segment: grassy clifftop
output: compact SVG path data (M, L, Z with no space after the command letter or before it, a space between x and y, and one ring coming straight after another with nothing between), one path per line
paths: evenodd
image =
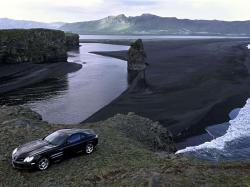
M132 131L139 131L138 127L141 128L155 125L156 123L148 119L133 114L123 115L119 114L107 120L96 123L72 125L52 125L40 120L40 116L30 110L19 107L0 107L0 186L81 186L203 186L250 186L250 161L239 162L211 163L190 158L168 154L165 152L156 152L142 139L137 137ZM28 141L40 138L60 128L92 128L99 134L100 142L95 152L91 155L81 155L51 166L48 171L43 172L23 171L14 170L10 163L10 155L12 150L19 145Z
M57 30L41 29L12 29L10 30L0 30L0 63L6 64L13 63L22 63L26 62L39 63L64 62L68 61L67 60L67 48L74 46L79 46L79 36L75 34L66 34L62 31Z

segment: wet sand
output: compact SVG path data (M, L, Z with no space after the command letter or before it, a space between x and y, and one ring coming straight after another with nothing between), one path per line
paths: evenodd
M180 139L204 132L204 128L209 125L222 123L229 120L228 114L233 108L242 107L245 103L246 99L250 97L250 78L249 74L250 66L250 50L245 47L250 43L250 39L214 39L206 40L202 40L184 40L144 41L145 48L147 55L147 62L149 65L145 72L145 80L141 80L142 74L139 75L128 90L110 104L102 109L87 120L89 122L103 120L118 113L125 113L132 112L159 122L168 127L172 132L176 140ZM119 58L126 59L126 52L101 52L100 54Z
M46 64L34 64L28 63L20 64L4 65L0 65L0 94L1 94L15 90L24 87L43 81L50 78L55 78L66 74L72 72L79 70L82 66L82 65L74 63L62 62L58 63Z

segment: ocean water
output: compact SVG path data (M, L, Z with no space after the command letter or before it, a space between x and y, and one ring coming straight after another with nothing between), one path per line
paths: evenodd
M212 39L235 38L248 38L246 37L226 36L183 36L165 35L80 35L80 39L87 39L85 40L92 39L115 39L119 40L130 39L138 39L138 38L146 40L154 40L171 39Z
M206 127L205 132L202 134L194 136L187 138L180 142L176 143L176 146L178 150L180 150L184 149L188 146L189 147L193 146L197 146L206 142L212 141L212 140L221 136L225 135L230 125L229 121L221 124L216 124ZM235 108L237 109L233 109L228 115L231 120L235 119L238 115L240 110L240 108Z
M191 145L185 148L180 149L175 154L184 154L191 155L197 158L202 159L214 161L229 160L241 160L245 159L250 158L250 100L249 98L243 108L236 108L229 113L230 121L222 124L217 124L210 126L205 129L207 133L197 136L196 139L207 138L205 144L204 142L200 144L196 145ZM250 50L250 45L245 46Z
M220 137L226 134L227 131L230 125L230 123L229 122L225 122L225 123L213 125L206 128L205 130L212 138L213 139ZM232 120L236 118L238 115L241 109L242 108L236 108L234 109L228 114L230 119Z
M186 154L194 156L201 159L216 161L225 160L238 160L245 159L250 157L250 98L242 109L237 109L234 118L228 122L228 128L225 134L216 138L211 141L207 142L197 146L192 146L178 151L176 154ZM215 133L217 131L214 128ZM209 129L212 130L213 132L213 129Z

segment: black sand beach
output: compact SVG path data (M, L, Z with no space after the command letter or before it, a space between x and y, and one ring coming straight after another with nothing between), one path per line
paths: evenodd
M43 64L21 63L23 64L1 65L0 66L0 94L2 94L11 91L37 83L45 80L51 78L55 78L61 76L65 74L79 70L82 66L82 65L74 63L62 62L58 62L60 63Z
M250 60L250 50L245 47L250 43L250 39L211 39L209 40L184 40L144 41L144 45L147 55L147 62L149 65L145 72L145 81L139 79L143 76L138 76L129 89L118 98L110 104L102 109L87 120L89 122L103 120L118 113L125 113L132 112L159 122L168 127L172 132L177 140L186 137L202 132L205 126L224 122L229 120L228 114L233 108L242 107L250 96L250 78L249 74ZM100 54L119 58L126 59L126 52L109 52L105 53L101 52Z

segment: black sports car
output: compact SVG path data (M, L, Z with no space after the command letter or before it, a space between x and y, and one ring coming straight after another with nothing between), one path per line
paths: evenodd
M40 170L46 170L50 165L53 161L60 160L66 157L69 157L81 152L85 152L87 154L91 154L98 142L98 136L93 130L87 129L63 129L55 132L42 139L30 142L20 146L13 150L12 155L12 164L14 168L36 168Z

